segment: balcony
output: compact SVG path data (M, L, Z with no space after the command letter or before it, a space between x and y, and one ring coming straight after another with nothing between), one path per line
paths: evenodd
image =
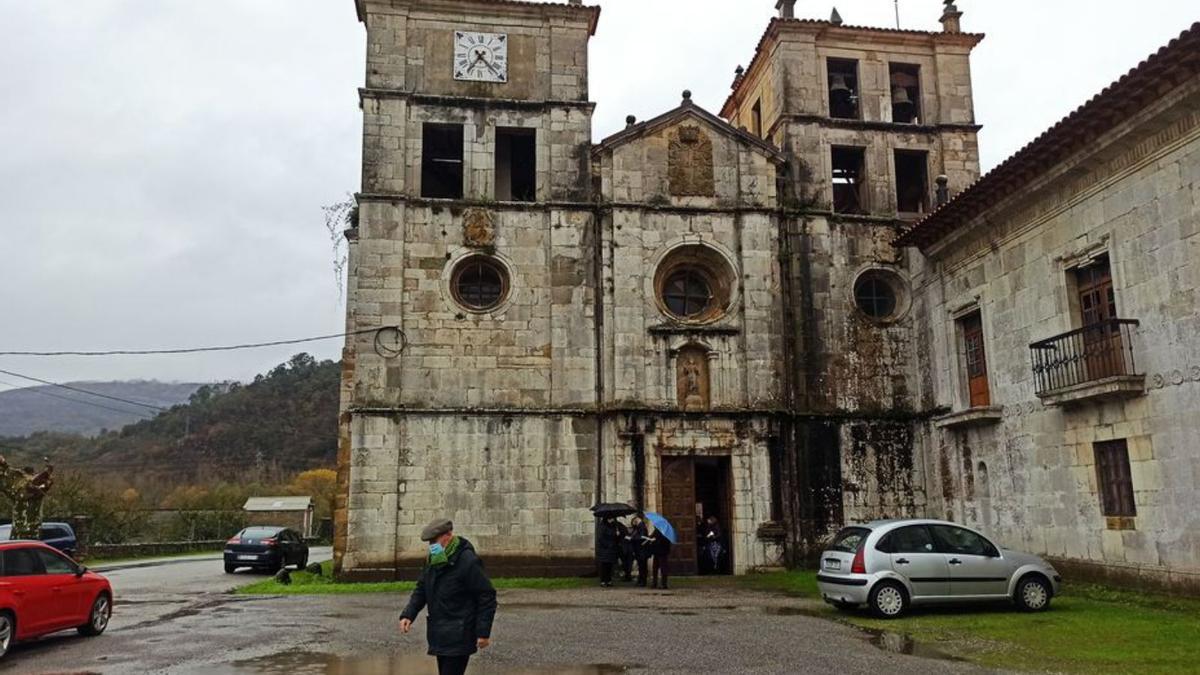
M1138 396L1143 394L1145 389L1145 375L1137 373L1133 352L1133 337L1139 324L1138 320L1108 319L1030 345L1037 395L1045 405L1071 406L1087 402Z

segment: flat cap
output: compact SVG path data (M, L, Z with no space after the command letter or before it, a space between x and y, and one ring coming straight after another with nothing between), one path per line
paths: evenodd
M421 540L427 542L433 541L442 535L453 530L453 524L451 520L446 518L438 518L430 522L421 532Z

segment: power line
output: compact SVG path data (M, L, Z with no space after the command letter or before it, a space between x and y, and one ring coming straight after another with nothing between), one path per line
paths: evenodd
M43 384L98 397L138 406L143 407L161 412L169 410L167 408L91 391L68 385L54 382L6 370L0 369L0 373Z
M131 349L96 351L61 351L49 352L27 351L0 351L0 356L35 356L39 357L145 355L180 354L207 352L228 351L298 344L377 332L387 329L398 329L392 325L383 327L373 328L327 335L277 341L220 346L160 349Z
M20 386L4 380L0 380L0 383L15 388L9 391L18 391L22 390L41 395L59 399L70 402L103 409L115 412L134 415L139 415L147 417L153 417L153 415L146 412L121 409L82 399L63 396L37 388Z

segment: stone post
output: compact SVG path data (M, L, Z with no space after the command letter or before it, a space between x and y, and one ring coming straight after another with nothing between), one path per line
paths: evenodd
M70 518L72 529L74 530L77 542L74 557L76 561L82 561L86 559L91 542L90 517L85 515L76 515Z

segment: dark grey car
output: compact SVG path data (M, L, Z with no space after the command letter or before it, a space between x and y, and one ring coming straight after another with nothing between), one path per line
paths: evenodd
M1008 599L1027 611L1044 611L1059 591L1061 577L1051 565L1035 555L1001 549L977 531L946 521L913 519L880 521L843 528L821 556L818 586L825 601L842 609L867 605L878 617L889 618L900 616L911 605L940 603L985 602Z

